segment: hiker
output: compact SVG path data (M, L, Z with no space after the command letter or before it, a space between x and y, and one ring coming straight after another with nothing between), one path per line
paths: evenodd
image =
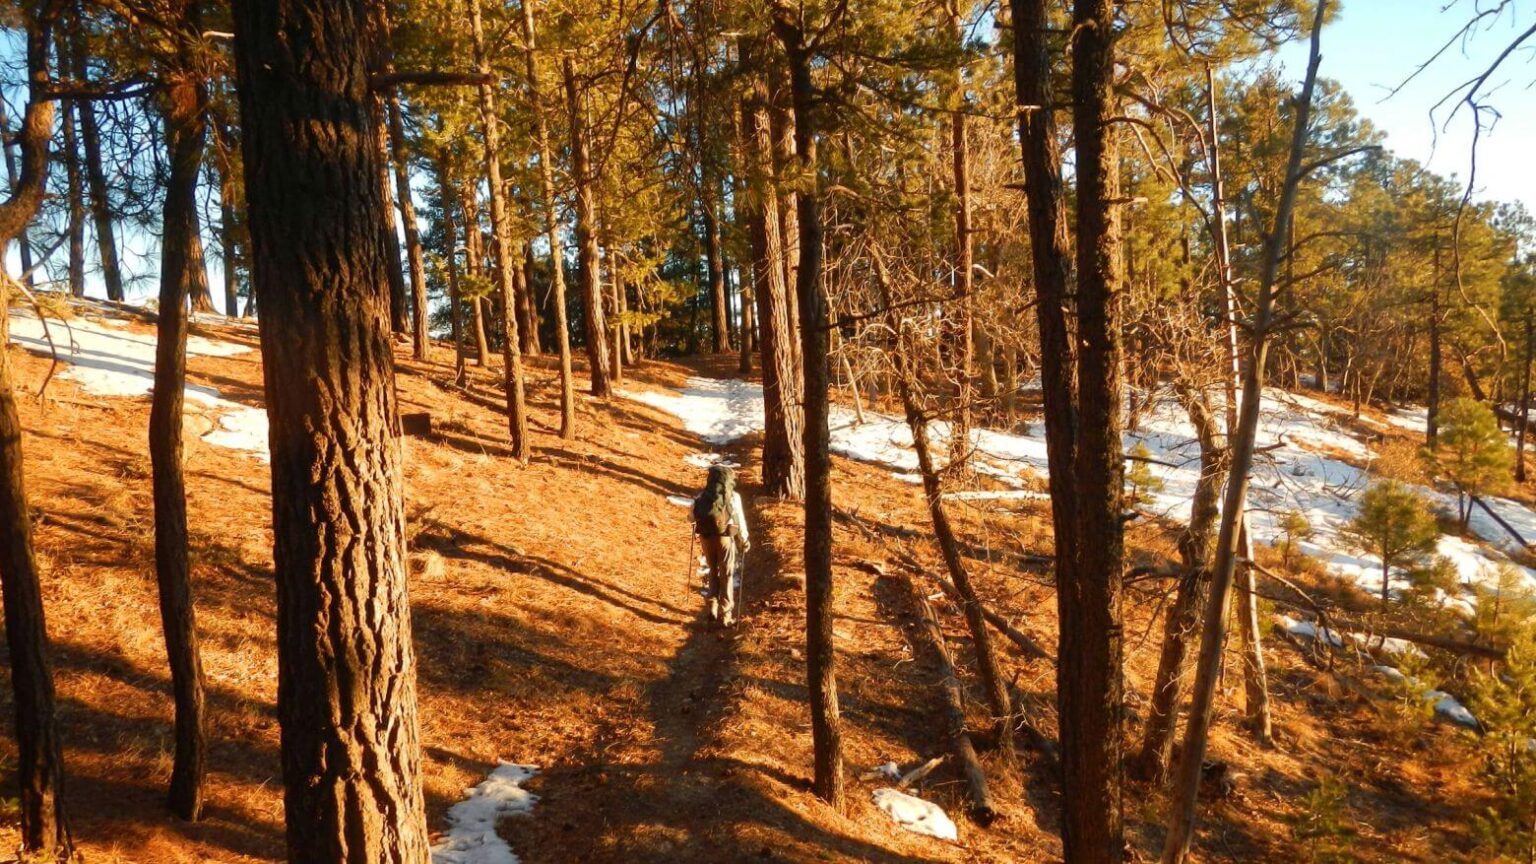
M730 467L715 464L709 470L706 486L693 503L694 531L700 538L709 571L708 595L710 619L723 626L732 626L736 620L739 587L737 583L738 557L750 549L749 535L741 499L735 488L735 475Z

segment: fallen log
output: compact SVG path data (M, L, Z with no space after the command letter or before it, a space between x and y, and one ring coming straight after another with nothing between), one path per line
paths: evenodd
M978 601L977 605L985 620L1029 658L1044 660L1054 664L1056 658L1036 640L1016 628L1005 618ZM900 549L895 552L911 570L925 574L939 585L944 592L957 603L963 603L964 599L954 584L940 576L931 573L917 560Z
M933 539L929 533L879 522L864 518L856 513L833 506L834 519L856 527L873 537L880 536L915 542L927 542ZM957 546L963 556L975 560L991 562L1004 561L1021 568L1037 568L1054 562L1054 557L995 549L986 549L960 541Z
M986 777L966 728L963 688L948 651L936 614L915 581L909 577L906 581L912 598L919 625L934 656L940 671L939 688L943 696L944 720L951 749L967 785L972 803L970 814L972 820L983 826L991 824L998 815L991 803Z
M1056 659L1035 640L1015 627L1002 616L983 605L978 601L977 605L986 621L1030 658L1044 660L1054 664ZM931 576L950 598L959 604L965 601L952 583L936 575Z

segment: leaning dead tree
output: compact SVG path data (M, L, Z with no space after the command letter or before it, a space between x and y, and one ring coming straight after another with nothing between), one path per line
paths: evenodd
M1280 262L1287 249L1289 225L1304 172L1303 159L1320 59L1320 35L1328 0L1319 0L1312 25L1310 55L1305 80L1295 101L1294 124L1285 177L1272 223L1264 239L1259 286L1249 333L1248 353L1236 431L1229 442L1231 463L1205 621L1189 721L1176 778L1172 816L1162 858L1164 864L1181 864L1189 857L1201 777L1227 628L1229 603L1241 550L1243 514L1255 452L1269 339L1275 325L1274 304Z
M882 304L887 311L886 318L894 342L891 360L896 369L895 378L917 459L931 521L948 573L962 599L961 603L976 652L980 678L992 716L1001 752L1011 756L1013 735L1012 710L1009 696L980 601L959 550L956 536L944 504L939 474L931 449L928 417L919 401L917 390L918 380L914 359L918 349L909 346L911 339L893 297L890 270L878 246L871 246L871 257Z

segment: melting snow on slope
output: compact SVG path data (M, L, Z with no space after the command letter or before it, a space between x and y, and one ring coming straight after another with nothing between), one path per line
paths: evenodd
M62 365L59 377L75 381L84 392L97 396L134 398L150 395L153 389L156 343L154 335L126 329L123 321L77 315L64 322L53 318L47 323ZM266 411L222 398L215 388L188 384L185 392L189 414L204 411L215 427L202 438L212 445L249 452L264 461L269 458ZM10 341L36 353L48 354L50 350L42 324L31 310L18 307L10 309ZM189 335L187 346L187 357L230 357L251 352L250 346Z
M1349 412L1305 395L1274 391L1264 399L1258 444L1265 451L1256 462L1251 481L1251 529L1257 542L1274 543L1284 538L1278 524L1285 510L1299 511L1311 524L1314 536L1297 547L1368 591L1380 591L1380 559L1351 551L1339 532L1358 512L1356 498L1370 483L1365 470L1330 453L1368 465L1374 453L1342 424ZM717 447L763 429L763 397L760 385L744 381L690 378L679 392L628 392L623 395L679 416L686 428ZM1186 522L1199 470L1198 444L1183 409L1172 398L1155 398L1136 431L1126 435L1127 450L1143 442L1157 462L1149 467L1164 485L1145 505L1151 513ZM907 424L901 419L866 411L863 425L851 409L833 405L830 416L831 450L841 455L891 468L898 479L916 483L916 458ZM978 428L972 435L979 470L1017 489L1046 475L1047 457L1043 430L1037 428L1019 436ZM1465 582L1489 584L1496 578L1495 566L1508 561L1505 555L1448 535L1441 538L1438 551L1454 563ZM1536 512L1508 500L1489 500L1502 517L1529 539L1536 539ZM1479 509L1469 524L1474 533L1496 547L1508 548L1513 544L1506 531ZM942 462L948 450L945 424L933 424L935 459ZM1454 497L1421 487L1420 492L1445 508L1454 506ZM1536 573L1524 570L1529 585L1536 588ZM1406 587L1394 578L1394 588Z
M1441 690L1425 688L1418 680L1389 665L1372 665L1372 669L1395 683L1419 689L1424 700L1431 703L1436 714L1461 727L1478 731L1481 727L1474 715L1455 697ZM1279 614L1274 616L1275 624L1294 637L1311 641L1321 641L1325 639L1335 648L1342 648L1344 643L1337 631L1318 626L1313 622L1295 619L1287 615ZM1402 640L1373 637L1358 633L1348 633L1349 640L1361 647L1373 646L1391 654L1409 653L1423 656L1423 652L1415 646Z
M495 829L502 817L529 813L538 797L521 788L521 784L537 774L536 767L503 762L482 782L466 792L467 797L450 808L446 817L448 828L440 843L431 849L432 864L518 864L519 860Z

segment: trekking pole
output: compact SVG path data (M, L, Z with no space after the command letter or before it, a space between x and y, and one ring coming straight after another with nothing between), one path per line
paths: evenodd
M695 532L690 532L690 543L687 561L687 567L685 571L684 594L686 600L691 591L692 577L694 572L695 562L693 551L697 535Z

